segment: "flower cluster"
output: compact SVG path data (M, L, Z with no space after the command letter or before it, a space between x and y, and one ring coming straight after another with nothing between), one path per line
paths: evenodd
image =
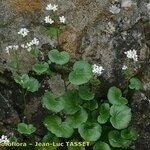
M20 48L18 47L26 49L30 52L32 48L32 46L38 46L39 44L39 40L36 38L35 37L32 41L25 44L17 45L13 45L7 46L5 50L7 51L5 52L9 54L10 50L17 50ZM28 35L29 30L25 28L21 28L19 32L17 33L20 34L24 37Z
M19 32L17 33L23 36L24 37L28 35L29 31L29 30L25 28L21 28Z
M9 143L9 141L7 137L8 136L2 135L0 139L0 143Z
M58 10L58 5L53 4L55 5L49 4L46 6L46 10L50 11L54 11L54 12ZM54 22L54 21L49 15L45 17L45 20L44 18L45 23L49 24L53 24ZM66 22L66 18L63 16L59 17L60 24L61 23L65 23Z
M21 44L21 48L25 48L30 52L32 48L33 45L38 46L39 44L39 40L36 38L35 38L30 42L29 42L25 45L26 44Z
M9 50L13 50L11 49L16 50L20 47L17 45L9 45L11 46L7 46L6 49L5 49L8 54L9 54Z
M103 72L104 68L103 67L96 64L95 64L91 67L93 68L92 71L94 75L100 76Z
M113 6L109 7L109 11L113 14L118 14L119 13L121 9L115 5L111 5Z
M58 10L58 5L53 4L55 5L49 4L46 6L46 10L50 10L54 11L54 12Z
M138 61L138 57L137 52L134 48L133 50L130 50L126 52L123 52L126 54L127 58L132 59L135 61Z

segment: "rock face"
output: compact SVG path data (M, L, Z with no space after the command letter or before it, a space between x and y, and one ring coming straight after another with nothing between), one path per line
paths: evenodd
M45 6L49 3L58 4L59 8L58 12L60 15L64 15L67 19L67 28L59 37L60 41L66 43L63 48L70 53L73 58L82 58L92 63L97 63L102 65L105 70L102 77L106 82L124 84L124 76L121 67L126 63L127 59L124 53L126 51L136 49L138 54L138 62L134 63L135 69L135 73L142 77L144 84L144 90L148 91L150 86L150 82L148 79L150 74L150 70L144 70L148 67L150 55L150 11L149 7L150 5L147 0L43 0L0 0L0 49L0 73L3 73L5 69L5 62L9 62L10 58L6 53L5 48L8 45L24 43L36 37L40 40L40 48L47 44L48 45L55 46L56 40L49 37L45 34L46 28L44 21L44 17L49 13L45 10ZM22 72L28 72L35 61L27 52L22 52L21 61L22 59L21 68ZM22 38L17 34L19 29L24 27L28 28L30 31L28 38ZM144 150L148 150L148 148Z

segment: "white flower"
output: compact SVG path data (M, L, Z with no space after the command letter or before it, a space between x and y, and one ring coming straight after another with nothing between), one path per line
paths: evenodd
M147 5L147 8L150 12L150 1Z
M25 28L21 28L19 32L17 33L23 36L24 37L28 35L29 31L29 30Z
M53 4L55 5L49 4L46 6L46 10L48 10L57 11L58 9L58 5Z
M31 41L32 45L39 45L39 40L36 38L35 38Z
M9 51L12 49L16 50L20 47L17 45L10 45L11 46L7 46L5 49L7 54L8 53L9 55Z
M53 24L55 22L49 17L51 16L46 16L45 19L44 19L46 23Z
M127 66L125 65L123 65L122 70L126 70L127 68Z
M14 49L16 50L20 47L18 45L14 45L13 48Z
M8 136L2 135L0 139L0 143L9 143L9 141L7 137Z
M134 48L133 50L130 50L126 52L123 52L126 54L127 58L132 59L135 61L138 61L138 57L137 52Z
M95 64L91 67L93 68L92 71L94 74L100 76L102 73L104 69L103 67Z
M53 10L54 11L58 10L58 5L55 5L54 3Z
M132 1L130 0L122 0L121 5L121 7L125 8L133 6L132 5Z
M59 19L61 23L65 23L66 22L66 18L64 16L60 16L62 17L59 17Z
M112 5L109 9L110 12L114 14L118 14L119 13L121 9L116 6L117 5Z

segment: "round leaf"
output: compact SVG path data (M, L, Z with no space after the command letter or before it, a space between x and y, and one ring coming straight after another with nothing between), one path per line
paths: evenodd
M68 116L66 120L66 122L67 122L74 128L78 128L82 123L86 122L88 118L88 113L87 115L86 109L85 111L82 107L78 112L73 115Z
M103 103L100 107L100 115L98 117L97 121L101 124L105 124L108 120L110 116L109 110L110 112L110 107L108 103Z
M143 84L142 83L138 78L134 77L130 79L130 81L129 88L132 89L139 90L143 88Z
M108 99L111 104L122 105L124 105L128 103L128 100L126 98L122 97L122 93L120 89L114 86L110 88L107 95Z
M56 116L49 116L51 117L46 117L45 121L44 119L44 124L47 128L47 129L58 137L60 137L69 138L73 133L73 128L66 122L62 122L60 117Z
M121 135L124 139L133 140L137 140L138 136L137 130L135 128L131 127L128 128L121 131Z
M36 128L31 124L28 125L24 123L19 123L18 126L17 131L18 129L18 133L19 132L22 134L28 134L29 135L35 132L36 130Z
M78 129L78 131L83 139L89 141L96 141L100 138L102 130L101 126L97 123L83 123Z
M98 108L98 104L96 100L91 100L93 101L88 101L88 102L83 104L83 107L91 111L92 111Z
M64 112L67 114L72 114L70 115L75 114L79 109L80 111L79 100L80 100L78 94L78 92L76 91L67 91L64 95L58 98L60 100L64 100L65 103L64 108Z
M79 87L79 96L84 100L90 100L94 99L95 94L92 92L91 93L87 87L80 86L82 87Z
M73 69L73 70L69 75L69 80L72 84L79 85L86 83L93 77L92 68L92 66L88 63L85 61L78 61L74 64Z
M132 115L131 110L128 106L124 105L113 105L110 109L110 114L111 116L110 121L113 127L117 129L126 129L124 128L128 127L130 120L131 122L131 117Z
M63 100L56 99L56 97L52 94L53 93L48 91L44 94L43 99L43 106L44 106L48 109L52 111L57 113L64 109L64 100L62 99Z
M120 147L125 148L130 147L128 146L132 143L131 142L130 140L125 140L127 139L122 138L119 132L120 131L112 130L114 131L110 131L108 135L110 145L113 147L122 148Z
M48 29L47 34L52 37L55 36L56 36L60 33L60 29L56 27L52 27Z
M36 73L41 74L47 71L49 67L48 63L44 62L46 63L37 63L33 65L33 69Z
M52 50L48 53L48 56L51 62L61 65L63 65L69 62L70 57L68 52L64 51L60 52L56 49Z
M93 150L111 150L110 146L106 143L104 142L99 141L97 142L96 143L93 148Z
M38 80L32 77L31 76L29 80L25 85L25 87L28 91L33 92L38 91L39 85L39 84Z

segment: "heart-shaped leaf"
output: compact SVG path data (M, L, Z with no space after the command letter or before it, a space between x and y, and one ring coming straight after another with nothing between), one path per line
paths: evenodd
M132 113L131 112L131 108L127 107L129 106L123 105L113 105L110 109L110 114L111 116L110 121L113 127L117 129L124 129L128 127L129 123L131 120Z
M125 140L127 139L122 138L119 131L113 130L114 131L110 131L108 135L110 145L113 147L122 148L120 147L125 148L129 147L130 143L131 145L131 141L129 140Z
M80 110L73 115L71 115L67 117L66 122L68 122L73 128L77 128L83 123L87 121L88 117L88 115L85 109L81 108Z
M47 32L48 36L52 36L50 37L56 36L60 33L60 29L57 27L50 27Z
M38 91L39 85L39 84L38 80L32 77L30 77L29 81L26 85L26 89L31 92L33 92Z
M50 132L54 134L58 137L60 137L69 138L73 133L73 128L66 122L62 122L60 117L56 116L48 116L50 117L46 117L44 121L44 124Z
M97 142L96 143L93 148L93 150L111 150L110 146L106 143L104 142L99 141Z
M56 49L51 50L48 54L48 56L51 62L61 65L63 65L69 62L70 57L68 52L64 51L60 52Z
M121 135L124 139L133 140L137 140L138 136L137 130L135 128L131 127L128 128L121 131Z
M78 131L83 139L89 141L96 141L100 138L102 130L101 126L97 123L93 123L85 122L87 123L83 123L78 129Z
M79 87L79 96L84 100L90 100L94 99L95 94L92 92L90 92L89 88L84 86L80 86L82 87Z
M7 62L6 68L11 71L12 71L12 72L17 70L17 61L12 61L8 63Z
M142 83L137 77L134 77L130 79L130 81L129 88L132 89L139 90L143 88L143 84Z
M49 67L48 63L44 62L45 63L37 63L32 66L34 67L32 67L35 72L39 74L45 73L48 69Z
M19 123L18 126L17 131L18 129L18 133L19 132L22 134L28 134L29 135L35 132L36 130L36 128L31 124L28 125L24 123Z
M109 119L110 115L109 110L110 112L110 107L108 103L103 103L100 107L100 115L98 116L97 121L101 124L105 124Z
M57 113L64 109L64 107L65 103L63 99L60 100L55 97L52 93L53 92L48 91L44 94L43 99L43 106L44 106L48 109L56 113Z
M15 76L14 81L15 79L15 82L19 84L25 89L27 89L27 91L33 92L37 91L39 87L39 83L38 80L32 77L30 77L26 74L22 74L24 75L19 75Z
M107 95L108 99L111 104L122 105L124 105L128 103L128 100L126 98L122 97L122 93L120 89L114 86L110 88Z
M92 66L88 63L85 61L78 61L74 64L73 69L73 70L69 75L69 80L72 84L79 85L86 83L93 77L92 68Z
M83 107L91 111L92 111L98 108L98 104L96 100L91 100L93 101L88 101L88 102L83 104Z
M71 115L76 113L76 112L80 110L80 103L79 105L80 100L79 102L80 99L78 95L78 92L76 91L67 91L64 95L58 98L59 100L63 100L65 102L64 111L66 114L71 114Z

